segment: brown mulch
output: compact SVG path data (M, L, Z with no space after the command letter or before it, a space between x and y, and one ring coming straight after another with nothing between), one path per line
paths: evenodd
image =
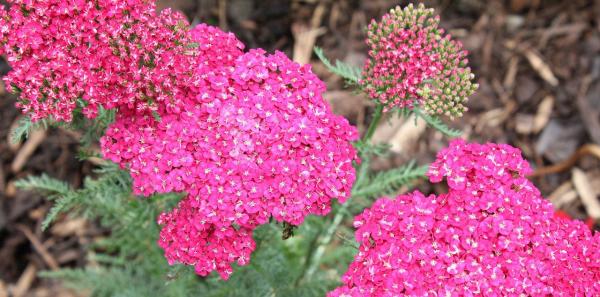
M600 193L600 155L594 152L600 144L600 2L579 0L563 1L517 0L506 1L440 0L424 2L441 13L443 27L462 42L470 52L471 65L480 85L479 91L469 101L469 113L449 124L465 131L464 137L481 142L489 141L507 143L520 148L525 156L538 171L533 180L543 194L560 208L575 218L584 219L598 212L594 202ZM36 272L61 267L80 267L86 264L85 248L98 232L92 223L66 218L59 220L50 231L41 232L40 223L51 204L38 195L15 189L14 181L27 175L44 173L67 181L75 187L80 185L83 177L91 172L93 164L76 160L77 142L75 136L59 129L51 129L40 137L38 145L9 145L8 136L20 113L14 108L14 98L0 88L0 297L10 296L75 296L56 283L36 278ZM314 70L329 85L326 97L332 104L335 111L345 116L360 129L364 129L371 106L366 99L343 88L343 81L328 72L310 51L313 45L322 46L329 57L360 66L365 59L364 28L371 18L379 16L395 5L409 3L405 1L313 0L163 0L158 4L162 7L172 7L186 13L193 22L207 22L235 32L248 48L261 47L269 51L280 50L299 61L310 61ZM376 170L397 166L414 156L422 163L431 161L448 140L437 132L391 119L376 132L376 141L389 143L393 148L393 154L374 163ZM0 71L3 75L9 70L4 62L0 64ZM20 154L23 164L15 168L14 162ZM540 169L556 164L553 170Z

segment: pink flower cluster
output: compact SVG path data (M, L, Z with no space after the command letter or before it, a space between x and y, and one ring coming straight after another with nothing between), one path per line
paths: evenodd
M232 273L231 263L247 264L254 247L252 232L259 225L266 223L272 218L298 226L308 214L326 215L329 211L332 198L343 202L349 196L355 177L353 165L357 155L350 142L357 138L357 131L342 117L334 115L322 96L326 86L311 71L308 65L302 66L293 62L280 52L270 55L259 49L242 53L242 44L232 35L202 24L191 32L199 45L200 52L192 82L182 103L186 108L180 112L158 108L159 120L149 114L123 110L101 141L104 156L130 170L136 194L150 195L154 193L185 192L188 196L172 211L161 215L158 222L163 226L159 241L169 262L194 265L197 273L203 277L216 269L225 280Z
M190 74L195 59L189 53L188 23L182 15L165 10L157 16L153 0L107 0L85 1L46 0L42 1L9 0L10 9L0 9L0 52L5 55L13 69L3 80L21 96L17 105L34 120L51 117L58 121L71 121L76 108L81 107L83 114L89 118L95 118L99 107L110 108L122 106L140 110L153 110L160 101L170 108L182 108L178 104L185 95L178 92L191 78Z
M421 4L416 8L411 4L403 9L397 7L384 16L380 22L373 21L369 26L367 42L370 48L369 55L364 67L362 85L370 96L385 105L386 110L394 107L411 108L416 104L421 105L428 113L445 114L452 117L461 115L467 109L463 104L478 86L472 82L474 77L467 65L466 53L459 42L451 40L449 35L443 36L444 32L439 26L439 17L434 15L433 9L427 9Z
M418 191L392 199L382 198L355 219L356 239L362 246L343 278L344 285L329 293L329 296L591 296L596 296L600 290L600 236L592 234L582 222L555 218L552 205L542 198L538 190L525 176L531 169L522 158L518 149L506 145L490 144L469 144L457 139L438 154L437 160L431 165L428 174L432 182L447 181L449 192L438 196L425 196Z

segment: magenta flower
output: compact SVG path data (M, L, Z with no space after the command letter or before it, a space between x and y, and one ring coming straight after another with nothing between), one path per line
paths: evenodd
M182 15L166 10L157 15L153 1L143 0L122 1L118 0L76 1L50 0L40 1L9 0L10 6L9 10L0 9L0 50L7 58L13 70L3 80L21 96L17 106L34 121L50 117L58 121L71 121L75 109L80 106L84 115L89 118L95 118L99 107L110 108L122 106L135 110L154 110L160 101L175 106L184 96L181 86L189 84L194 58L187 54L189 41L187 23Z
M506 145L490 144L469 144L457 139L439 153L428 174L432 182L448 181L449 193L426 196L417 191L391 199L383 198L355 218L356 239L362 246L343 278L344 285L329 293L330 296L593 296L600 292L600 236L592 234L582 222L555 218L552 205L541 197L539 192L525 176L530 170L529 165L522 158L518 149Z
M356 153L350 142L357 138L357 132L343 117L334 115L322 96L325 86L311 71L309 66L302 66L289 60L282 52L267 56L263 50L252 50L243 55L240 43L232 36L202 25L199 44L210 44L206 53L198 56L198 65L188 97L184 99L185 111L177 112L159 107L160 120L156 120L152 115L122 110L116 122L110 126L101 142L104 156L130 170L135 193L145 195L156 193L185 192L187 196L176 209L161 216L159 222L163 227L158 241L169 261L194 265L198 274L205 275L216 269L226 280L231 272L230 263L246 264L254 246L251 235L253 229L272 218L298 226L308 214L325 215L330 211L332 198L343 202L349 197L355 177L353 163L356 159ZM215 246L229 244L231 250L212 252Z
M474 77L467 65L466 53L459 42L451 40L449 35L444 36L444 31L438 27L440 18L434 15L433 9L427 9L421 4L416 8L411 4L403 9L396 7L383 17L379 23L373 20L369 27L367 42L370 48L369 55L364 67L362 85L370 96L385 105L386 110L394 107L411 108L416 104L421 105L428 113L445 114L452 117L461 115L466 109L464 103L477 87L472 81Z

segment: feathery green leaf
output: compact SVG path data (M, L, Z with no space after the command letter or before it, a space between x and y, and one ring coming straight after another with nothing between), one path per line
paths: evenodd
M321 47L314 47L314 51L315 53L326 67L332 72L344 78L350 83L354 84L358 84L361 79L361 69L357 67L347 64L336 59L335 67L331 62L325 55Z
M425 177L428 167L429 166L416 166L414 161L413 161L404 166L381 172L369 177L367 182L363 183L365 186L353 190L352 197L377 198L384 195L390 194L397 190L401 187L410 183L417 179Z
M428 114L424 112L417 107L414 107L413 110L414 114L424 120L431 126L442 133L450 137L457 137L461 135L462 131L448 127L438 116Z

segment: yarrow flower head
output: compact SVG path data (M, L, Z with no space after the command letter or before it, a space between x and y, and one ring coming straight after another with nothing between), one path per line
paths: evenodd
M362 84L369 95L384 104L387 110L394 107L411 108L417 105L422 106L426 112L434 114L444 114L451 117L460 116L467 110L464 104L468 98L477 88L477 84L473 83L474 76L467 66L467 52L462 49L462 44L451 39L449 35L444 35L444 30L439 27L439 17L434 15L433 9L426 9L421 3L416 8L411 4L403 9L395 7L378 22L373 19L368 29L367 43L370 48L369 55L364 67Z
M184 95L179 87L187 84L191 78L190 71L194 58L187 54L189 41L188 24L184 17L167 9L156 15L154 1L144 0L122 0L72 1L55 0L39 1L9 0L9 10L0 9L0 52L6 56L13 70L3 80L21 97L16 105L34 121L50 117L58 121L71 122L74 110L80 108L85 116L92 119L96 116L99 107L112 108L121 106L141 110L154 110L158 102L167 102L169 107L176 107Z
M600 236L592 233L583 223L554 217L552 205L541 197L539 192L525 176L531 170L521 156L519 150L507 145L489 144L470 144L458 139L439 153L437 159L430 167L428 174L432 182L448 181L449 193L426 196L417 191L391 199L383 198L355 218L356 239L362 246L343 278L344 285L329 293L329 296L538 296L594 296L600 292Z
M198 67L189 96L185 99L186 111L177 112L159 111L160 121L149 114L123 113L107 131L101 142L104 156L131 171L135 193L146 195L170 192L184 192L188 195L174 210L160 216L159 222L163 227L158 241L169 261L194 265L198 274L205 275L216 269L225 280L231 273L231 263L246 264L253 249L252 232L258 225L268 223L269 217L298 226L308 214L326 215L330 210L332 198L344 202L349 196L355 178L353 164L357 156L350 142L357 138L357 132L343 117L334 115L322 97L325 86L311 71L308 65L302 66L293 62L280 52L270 55L261 50L253 50L242 54L240 43L231 36L216 29L202 26L203 40L210 40L210 52L198 56Z

